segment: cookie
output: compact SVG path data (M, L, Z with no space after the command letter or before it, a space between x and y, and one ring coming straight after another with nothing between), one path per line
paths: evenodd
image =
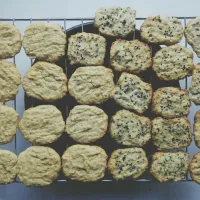
M137 179L145 172L148 167L148 161L146 155L146 154L142 148L138 148L136 147L134 148L118 149L113 152L112 153L110 158L108 162L108 169L113 178L116 180L133 179L133 180Z
M68 58L70 65L86 66L95 65L93 66L99 65L103 65L106 51L106 42L105 38L99 35L91 33L86 33L82 32L84 33L78 33L70 37L68 43Z
M3 102L4 102L15 99L15 97L18 92L18 87L21 83L21 76L19 71L14 63L9 62L1 60L0 61L0 83L1 87L0 94L0 101Z
M151 167L150 172L154 177L156 179L160 182L173 181L179 181L184 180L188 171L189 163L189 153L183 152L184 151L180 151L176 152L159 152L155 153L152 157L152 163Z
M152 104L152 111L156 114L165 118L174 118L184 116L189 114L189 110L191 103L189 98L189 94L187 90L185 90L173 87L164 87L156 90L153 95Z
M22 134L26 140L33 144L37 144L41 145L48 144L54 142L61 136L64 131L65 127L65 123L64 121L61 113L55 106L51 105L41 105L36 107L30 108L24 112L23 116L19 124L19 128Z
M4 105L0 104L0 144L5 144L11 142L16 134L16 132L18 124L19 114L12 108L6 105Z
M164 119L160 117L159 117L152 120L152 139L153 143L157 148L159 150L165 150L176 149L186 147L190 145L192 140L192 134L189 120L188 119L184 117L180 118L168 119Z
M70 147L64 152L64 153L62 157L62 167L64 175L69 179L84 182L92 182L97 181L103 178L104 176L107 165L107 155L103 149L97 146L81 145L74 145Z
M95 15L94 24L95 27L98 28L99 32L103 35L114 37L125 37L131 34L134 34L135 30L135 26L136 24L135 19L136 11L128 7L124 8L118 7L109 7L105 8L100 8L100 9L96 11Z
M143 43L138 40L129 41L123 40L118 40L114 42L113 41L110 52L110 64L112 68L116 71L121 72L128 72L134 74L138 74L148 69L152 64L151 54L151 50L149 46L147 44Z
M125 72L123 72L120 77L117 84L114 89L112 93L112 97L116 102L116 103L125 108L133 110L141 114L145 112L148 108L151 101L152 95L152 89L151 84L145 82L144 83L142 79L135 75L129 74Z
M17 28L14 25L2 22L0 22L0 59L5 59L14 57L14 56L20 52L21 46L22 45L21 38L21 34Z
M193 50L197 55L199 58L200 56L200 30L199 25L200 21L200 17L197 17L194 19L189 20L185 28L184 34L185 34L186 39L189 45L190 44L192 46Z
M15 181L15 178L17 174L17 166L16 168L17 160L17 156L13 153L7 150L0 150L0 184L7 184L11 183Z
M18 173L17 175L21 182L27 186L45 186L51 184L57 177L61 167L61 162L60 157L53 149L49 147L39 146L31 146L24 151L20 153L18 157L18 161L17 165Z
M183 27L181 22L182 21L178 19L173 17L171 18L158 15L159 16L150 16L145 20L140 29L141 36L142 40L148 43L154 44L167 45L172 45L178 43L179 43L183 36Z
M194 118L194 137L195 143L198 148L200 148L200 111L197 111Z
M189 166L190 173L192 180L199 184L200 184L200 152L199 152L195 154L192 159Z
M153 64L152 68L155 72L157 76L159 79L167 81L176 80L182 79L188 75L191 75L194 66L193 61L193 52L190 50L186 48L179 45L175 45L163 48L156 53L153 59Z
M69 80L68 84L68 88L70 95L74 97L79 104L99 104L103 103L109 99L112 91L114 87L113 77L114 77L112 70L102 66L89 66L87 67L81 67L79 68L74 72Z
M38 59L36 60L51 62L55 62L59 60L65 55L66 43L66 35L63 31L60 25L56 24L53 24L45 22L38 22L28 25L24 33L23 42L23 46L27 55L31 58Z
M125 145L126 146L141 147L145 145L151 138L151 122L149 118L142 116L137 115L134 113L127 110L119 110L112 118L110 124L110 133L112 138L119 144Z
M190 98L192 102L193 101L196 105L200 105L200 64L197 64L197 67L196 65L192 73L192 79L191 84L189 90L192 95Z
M62 98L66 95L67 91L67 78L62 69L62 68L54 64L49 63L41 61L34 63L34 65L30 68L29 68L24 77L22 84L23 88L28 96L30 96L42 101L44 101L51 102Z
M74 140L79 143L85 143L85 144L94 142L104 136L107 130L108 122L108 117L103 110L95 106L79 105L77 106L76 106L70 111L69 116L66 121L66 131L70 137Z

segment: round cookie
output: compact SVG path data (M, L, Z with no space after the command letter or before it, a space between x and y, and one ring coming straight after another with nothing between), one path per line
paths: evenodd
M108 162L108 169L113 178L116 180L134 179L134 180L139 178L146 170L148 167L148 161L146 155L146 154L142 148L140 148L134 147L136 148L132 148L120 149L116 150L112 153L110 158Z
M40 62L36 62L33 66L29 68L24 77L22 84L23 88L28 96L30 96L43 101L51 102L62 98L66 95L67 91L67 78L63 71L63 69L57 65L45 62L39 61Z
M85 143L85 144L94 142L104 136L107 130L108 122L108 117L105 113L104 111L97 107L93 106L82 105L78 105L73 108L70 112L69 116L66 121L66 131L70 137L74 140L79 143Z
M31 146L24 151L19 154L18 158L17 167L18 173L17 175L21 182L27 186L45 186L51 184L57 177L61 167L61 162L60 157L53 149L49 147L39 146Z
M192 73L192 79L191 84L189 90L192 95L193 96L190 96L191 101L193 101L196 105L200 105L200 64L197 64L197 67L196 65Z
M199 24L200 22L200 17L197 17L194 19L189 20L185 28L185 29L184 33L187 41L192 47L194 52L196 53L199 58L200 56L200 36L199 38L200 32Z
M24 33L23 42L23 46L27 55L31 58L34 58L38 60L50 62L55 62L65 55L66 43L66 35L63 31L60 25L56 24L52 24L45 22L36 22L38 23L33 23L27 26L27 27Z
M172 45L178 43L182 39L183 35L183 27L181 22L182 21L178 19L173 17L171 18L158 15L159 16L151 16L147 17L147 18L142 25L140 31L142 40L148 43L164 45Z
M12 108L6 105L4 105L0 104L0 144L5 144L11 142L16 134L16 130L18 125L19 114Z
M188 171L189 163L189 153L188 153L181 151L177 151L179 152L156 152L152 157L152 162L150 172L154 177L156 179L160 182L173 181L179 181L184 180Z
M11 100L13 100L18 92L18 87L21 83L21 77L20 73L17 68L15 64L6 61L0 60L0 83L1 87L0 94L0 100L1 102L5 102Z
M142 72L148 69L152 64L151 54L151 50L149 46L147 44L143 43L138 40L129 41L123 40L118 40L114 42L113 41L110 52L110 64L115 71L124 72L128 72L133 74L137 74Z
M68 59L71 65L80 65L84 66L95 65L93 66L99 65L103 65L106 51L106 42L105 38L99 35L91 33L87 33L83 32L84 33L78 33L74 35L73 35L69 38L68 47Z
M15 178L17 174L17 166L16 168L17 162L17 156L13 153L7 150L0 150L0 184L6 184L14 182Z
M198 148L200 148L200 110L196 112L194 119L194 127L193 125L194 137L195 143Z
M0 22L0 59L5 59L14 57L14 56L20 52L21 46L22 45L21 38L21 34L17 28L14 25L2 22Z
M64 152L64 153L62 157L62 166L64 175L69 179L84 182L92 182L97 181L104 177L104 175L107 165L107 155L103 149L97 146L81 145L74 145L70 147Z
M30 108L24 112L23 116L19 124L19 128L22 134L26 140L33 144L38 144L42 145L51 143L56 141L62 134L64 132L65 124L61 113L55 106L51 105L42 105L32 108Z
M90 66L86 67L80 67L74 72L69 80L68 84L68 88L70 95L74 97L80 104L99 104L103 103L109 99L112 91L114 87L113 77L114 77L112 70L102 66Z
M189 120L185 117L180 118L168 119L164 119L160 117L159 117L152 119L152 140L154 145L156 146L158 150L164 150L177 149L186 147L190 145L192 140L192 133Z
M165 118L172 118L184 116L188 114L191 103L189 97L189 93L187 90L183 90L178 88L172 87L164 87L156 90L153 95L152 104L152 111L156 114Z
M125 72L123 72L120 77L117 84L112 92L112 98L121 106L127 109L130 109L135 111L141 114L145 112L148 108L151 101L152 95L152 89L151 84L145 82L144 83L142 79L135 75L129 74Z
M187 76L187 75L191 75L192 71L194 67L193 60L193 52L190 50L186 48L179 45L175 45L163 48L156 53L153 59L153 64L152 68L155 72L159 79L168 81L181 79Z
M126 146L141 147L145 145L151 138L151 122L149 118L142 116L137 115L134 113L127 110L119 110L112 118L110 124L110 133L112 138L118 143Z
M94 24L95 27L98 28L99 32L103 35L114 37L125 37L131 34L134 34L135 30L135 26L136 24L135 19L136 11L128 7L124 8L118 7L108 7L104 8L100 8L100 9L96 11L95 15Z
M195 154L192 159L189 166L190 173L192 180L199 184L200 184L200 152L199 152Z

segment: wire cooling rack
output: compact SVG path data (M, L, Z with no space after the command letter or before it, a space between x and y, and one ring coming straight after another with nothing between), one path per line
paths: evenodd
M59 23L63 28L66 34L69 36L78 32L91 32L98 33L92 25L94 20L93 18L23 18L16 18L10 19L0 18L0 22L2 21L13 24L21 31L22 35L27 25L33 22L39 21L51 23ZM17 95L15 100L2 103L8 105L14 108L20 115L20 120L23 115L24 110L30 107L33 107L42 104L46 104L45 102L41 102L35 99L26 96L21 86L19 88L19 92ZM17 155L31 145L31 144L25 141L18 129L17 134L13 140L10 144L2 145L0 147L3 149L8 149L15 152ZM34 62L34 59L29 59L22 48L20 52L17 56L13 58L8 60L16 64L23 77L23 75ZM70 111L77 103L73 98L68 95L63 99L57 101L53 103L57 108L61 110L65 121ZM163 82L158 80L154 82L155 88L166 86L175 86L180 87L183 89L188 89L191 81L191 77L187 77L179 81L173 82ZM56 150L61 156L63 152L68 146L75 144L75 142L68 138L67 134L63 134L59 140L50 146ZM109 137L108 132L105 137L101 140L96 143L96 145L99 145L106 149L108 156L115 148L123 148L116 144ZM120 107L110 100L105 105L101 105L97 106L104 110L108 109L107 113L110 118ZM66 57L57 63L65 72L68 78L69 78L74 71L74 69L68 67L68 61ZM200 107L196 106L192 103L189 116L188 117L192 127L193 125L195 112L200 109ZM182 149L183 150L189 152L191 157L194 153L198 152L198 148L194 144L194 138L193 142L190 147ZM151 160L151 156L156 150L151 143L148 146L144 148L147 153L149 160ZM149 76L152 72L147 70L146 74L141 75L147 82L151 82L157 78L151 75ZM153 181L153 179L147 171L142 178L136 181L143 181L147 182L149 181ZM181 20L184 27L186 26L188 20L196 17L175 17ZM146 18L136 18L136 28L140 29L140 26ZM128 40L140 39L140 35L138 29ZM59 176L56 181L59 182L68 182L61 172ZM191 48L188 44L184 36L180 44L191 49ZM113 180L107 173L102 181L102 182L113 181ZM152 53L152 57L156 51L160 48L159 46L151 45ZM107 48L107 54L106 59L109 59L108 53L109 47L112 44L113 40L107 41L109 44ZM183 181L191 181L189 174L188 174ZM153 114L146 112L148 113L144 114L153 119ZM119 75L118 73L115 73L115 82L117 82ZM198 60L195 54L194 63ZM21 183L17 178L15 183ZM109 62L106 63L105 66L109 67ZM76 26L73 24L76 23ZM149 79L146 77L150 77ZM110 113L110 109L112 112Z

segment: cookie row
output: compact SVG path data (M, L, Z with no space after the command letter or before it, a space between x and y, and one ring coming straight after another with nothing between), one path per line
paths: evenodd
M65 132L75 141L79 143L88 144L96 141L103 137L106 133L108 128L108 117L105 112L96 106L80 105L74 107L70 112L69 116L66 121L66 126L61 113L54 105L42 105L27 109L18 125L18 118L19 116L14 109L5 105L0 105L0 123L1 127L0 144L3 144L11 142L16 133L16 128L18 127L25 139L31 143L41 145L53 143ZM150 141L151 138L158 150L175 149L186 147L190 145L192 138L192 136L190 124L186 117L175 118L173 119L166 119L159 117L153 119L152 122L148 117L140 116L127 110L119 110L111 119L109 127L109 132L112 138L119 144L124 146L141 147ZM199 122L200 118L200 112L197 112L195 116L194 131L196 145L200 148L200 144L199 140L200 136Z
M126 180L124 179L136 180L144 174L148 167L148 160L144 151L139 147L114 150L111 155L107 163L108 156L102 148L97 146L81 145L73 145L64 152L62 156L62 163L59 155L54 150L49 147L39 146L33 146L20 153L18 157L13 153L6 150L0 150L0 174L1 172L0 180L0 184L7 184L13 182L17 176L20 180L23 183L27 186L45 186L50 184L57 178L62 166L62 170L65 176L69 179L84 182L90 182L97 181L103 178L105 175L106 168L108 167L108 171L115 180ZM188 153L181 151L176 152L158 152L153 155L150 171L153 176L160 182L184 180L189 168L192 179L198 183L200 183L199 171L200 169L200 153L196 153L190 163Z

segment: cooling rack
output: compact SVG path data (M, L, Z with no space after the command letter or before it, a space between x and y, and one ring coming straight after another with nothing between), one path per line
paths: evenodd
M68 37L79 32L84 32L99 33L93 26L93 18L23 18L10 19L0 18L0 21L11 23L17 27L21 31L22 35L24 30L27 25L33 22L39 21L51 23L59 23L63 28ZM20 120L23 115L24 110L39 105L49 103L42 102L36 99L27 97L20 85L19 92L14 100L2 103L13 107L20 115ZM191 81L191 77L187 77L179 81L175 81L169 82L158 80L153 71L150 69L140 75L146 82L150 82L154 90L160 87L171 86L179 87L183 89L188 89ZM0 148L4 149L8 149L18 154L32 144L25 141L18 129L17 134L11 143L6 145L1 145ZM54 105L62 112L62 114L65 121L70 111L78 103L68 93L67 96L62 99L52 103ZM19 54L13 58L8 60L16 64L23 77L29 67L36 61L28 58L22 48ZM68 147L76 143L66 135L68 134L63 134L57 141L49 146L53 148L61 155ZM103 147L109 155L115 149L123 147L115 143L110 137L108 132L105 137L93 144L98 145ZM108 114L109 118L118 110L122 109L120 106L116 105L114 101L109 100L105 103L97 106L103 109ZM69 66L66 56L56 63L58 66L62 67L68 78L69 78L76 69ZM156 150L151 142L143 148L146 151L150 164L151 160L151 156ZM106 38L107 42L107 46L105 62L105 66L109 67L109 50L114 39ZM200 108L192 103L189 116L188 117L192 127L195 112ZM147 171L138 181L144 182L155 181ZM191 156L198 151L194 144L194 139L190 147L182 149L183 150L189 152ZM126 39L128 40L139 39L140 41L140 32L136 29L135 33ZM181 20L184 27L186 26L188 20L196 17L175 17ZM66 180L61 171L61 173L55 182L70 182L70 180ZM157 45L151 45L152 57L161 47ZM140 26L146 18L136 18L136 28L139 28ZM105 182L114 181L107 173L101 182ZM191 48L187 43L184 36L180 44L180 45ZM153 114L149 110L143 115L153 118ZM183 181L192 181L188 173ZM120 73L114 73L115 77L115 84L119 77ZM15 183L20 183L19 179L16 179ZM75 23L77 24L76 26L72 25ZM196 61L197 57L195 57Z

